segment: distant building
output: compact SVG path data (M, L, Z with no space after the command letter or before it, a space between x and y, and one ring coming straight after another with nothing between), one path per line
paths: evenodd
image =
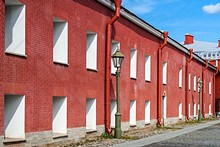
M201 57L202 58L209 61L211 63L215 66L217 67L219 65L220 53L220 38L217 43L216 43L201 41L194 40L194 36L191 34L187 34L186 33L184 42L180 43L183 45L187 48L189 49L192 48L194 53Z
M189 49L193 49L193 52L197 55L206 60L207 60L213 65L217 67L218 71L216 71L215 78L215 92L214 90L215 96L215 108L216 114L220 115L220 89L217 87L220 87L220 73L218 72L220 69L220 38L217 43L208 42L202 41L196 41L194 40L194 36L190 34L186 34L185 37L185 39L183 43L180 43L184 46Z

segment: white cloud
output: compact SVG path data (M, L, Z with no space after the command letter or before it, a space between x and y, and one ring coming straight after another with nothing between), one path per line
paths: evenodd
M203 8L203 11L209 14L212 14L220 12L220 3L215 4L207 5L203 6L202 10Z
M123 0L122 2L122 6L123 6L132 12L132 13L137 14L145 14L150 12L156 9L157 9L158 6L161 5L173 3L178 1L180 0L162 0L164 1L158 0Z
M132 12L136 14L145 14L151 12L154 8L155 3L156 5L155 1L151 0L126 0L122 1L122 6L123 6L128 9Z

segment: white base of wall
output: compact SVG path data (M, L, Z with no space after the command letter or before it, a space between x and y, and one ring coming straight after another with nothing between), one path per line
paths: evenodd
M212 112L210 116L207 112L207 114L205 114L205 118L213 117L213 116ZM195 120L198 119L198 115L195 116L197 117L191 116L190 117L191 120Z
M166 118L164 121L164 125L168 125L177 123L181 121L184 121L185 120L183 116L181 120L179 117L172 117L170 118Z
M210 116L207 112L207 114L205 114L205 118L212 117L213 116L212 112Z

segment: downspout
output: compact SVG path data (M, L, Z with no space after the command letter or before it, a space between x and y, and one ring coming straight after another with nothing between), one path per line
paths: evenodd
M116 0L114 1L115 5L115 13L113 17L109 20L107 24L106 37L106 51L105 60L106 58L105 65L105 130L109 135L112 131L110 125L110 84L111 70L110 72L111 64L111 42L112 26L117 19L119 18L120 14L120 9L122 0Z
M205 117L204 106L204 84L202 87L202 113L203 119ZM203 68L202 73L202 80L204 83L204 73L208 67L208 60L204 60L206 61L206 66Z
M161 109L162 97L161 90L162 82L161 65L162 67L161 62L162 54L162 50L165 46L167 43L168 32L163 32L163 44L161 44L158 50L158 62L157 66L158 72L158 82L157 87L158 85L157 92L157 125L160 126L162 125L161 118Z
M215 96L216 91L215 86L216 86L215 83L215 78L218 73L218 67L216 67L216 72L212 75L214 75L213 78L213 116L217 116L215 114L215 106L216 94Z
M188 64L192 61L193 57L193 49L189 49L190 53L190 57L186 62L186 72L185 85L186 89L185 87L185 112L186 120L188 121L189 120L188 109L188 92L189 88L188 77Z

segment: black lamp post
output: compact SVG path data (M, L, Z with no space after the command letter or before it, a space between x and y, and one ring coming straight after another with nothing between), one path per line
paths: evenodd
M121 122L120 105L120 79L119 81L120 75L120 70L124 56L120 51L118 48L115 53L111 56L113 60L114 67L117 68L116 73L116 89L117 105L117 111L115 115L115 138L121 138L122 135Z
M199 96L199 104L198 117L198 122L201 122L202 116L202 112L201 114L202 108L202 97L201 96L202 92L201 91L202 87L202 83L203 83L201 79L199 78L198 77L198 82Z

